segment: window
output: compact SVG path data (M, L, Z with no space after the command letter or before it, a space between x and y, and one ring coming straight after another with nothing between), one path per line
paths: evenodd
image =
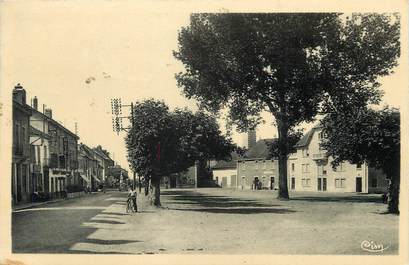
M308 178L303 178L302 181L302 186L305 187L310 187L311 183L311 180Z
M294 173L295 169L295 164L293 162L291 165L291 169Z
M345 188L346 186L346 179L344 178L336 178L335 181L335 187L338 188Z
M361 170L362 168L362 164L357 164L356 167L357 170Z
M309 173L309 164L302 164L302 173Z
M373 178L371 182L371 187L375 188L378 187L377 182L377 178Z

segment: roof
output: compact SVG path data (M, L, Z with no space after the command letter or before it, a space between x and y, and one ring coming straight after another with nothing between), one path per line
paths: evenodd
M85 151L86 155L91 159L94 159L93 154L94 156L94 154L93 150L84 144L81 144L80 147L81 148Z
M111 160L113 161L110 157L105 154L100 148L96 147L96 148L91 149L101 157L106 160Z
M217 161L216 165L215 165L211 168L216 170L219 169L235 169L237 166L237 161L239 157L237 153L236 152L232 152L231 155L231 159L229 160L223 160Z
M44 119L48 120L53 123L53 124L61 129L72 136L76 139L78 140L79 138L79 136L72 132L61 124L52 118L49 117L43 113L27 105L29 109L33 112L41 115Z
M30 126L30 135L34 135L49 139L52 137L48 134L37 129L32 126Z
M13 100L13 108L17 108L21 111L28 115L29 117L31 114L31 108L30 106L26 104L22 104L18 101L14 99Z
M259 158L266 159L269 155L270 151L269 148L269 144L273 143L272 142L278 140L276 139L261 139L257 141L255 145L246 152L244 159L254 159Z
M315 131L322 128L320 127L322 126L316 125L310 130L298 141L294 147L298 148L308 146L310 142Z

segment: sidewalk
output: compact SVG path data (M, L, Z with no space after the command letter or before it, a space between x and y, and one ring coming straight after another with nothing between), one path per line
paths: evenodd
M84 194L84 196L77 197L71 198L59 199L51 200L43 202L39 202L23 203L15 205L12 206L12 212L20 210L27 209L35 207L49 204L67 200L70 200L83 197L88 195L89 194ZM102 192L92 192L91 195L95 194L99 194Z

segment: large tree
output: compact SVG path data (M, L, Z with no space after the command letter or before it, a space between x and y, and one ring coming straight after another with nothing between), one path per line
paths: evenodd
M270 112L278 132L279 188L279 198L288 198L287 175L287 157L289 150L289 132L302 123L312 121L320 111L328 111L334 108L345 108L345 101L358 107L378 102L380 95L377 80L378 76L387 75L396 64L396 60L399 55L399 19L391 15L369 14L358 14L348 17L333 13L271 13L269 14L191 14L189 26L181 28L178 38L179 46L173 55L184 64L185 70L175 76L186 97L198 100L199 104L207 110L216 112L225 107L229 109L229 116L238 126L239 130L251 129L261 121L260 114L263 110Z
M154 204L160 207L160 181L163 176L169 176L170 174L182 172L194 165L197 160L213 158L219 159L223 159L229 156L234 148L230 138L225 138L221 133L215 117L201 112L194 113L186 109L177 109L171 112L168 107L164 102L151 99L143 101L135 103L133 111L134 125L130 130L126 138L126 144L128 152L128 159L133 170L147 179L150 179L154 187Z
M359 164L367 163L370 166L382 170L390 181L389 190L390 197L388 203L388 210L392 213L399 213L400 165L400 114L398 110L394 109L385 108L379 111L364 108L360 109L355 109L348 112L334 112L327 115L321 122L323 126L323 131L326 136L323 140L321 146L326 150L328 154L334 158L333 163L333 167L344 161L348 161L352 163Z

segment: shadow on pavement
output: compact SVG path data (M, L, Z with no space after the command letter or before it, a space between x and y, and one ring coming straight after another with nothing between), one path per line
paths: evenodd
M270 207L281 206L282 205L274 205L267 203L263 203L259 201L250 199L245 199L223 196L206 195L195 191L175 191L171 192L164 192L168 195L167 202L168 208L169 210L202 212L230 214L246 214L269 213L283 214L295 212L294 210L275 208ZM197 208L191 208L191 205L197 206ZM184 204L188 207L183 207Z
M86 243L104 245L120 245L132 243L142 242L144 241L134 240L111 240L95 239L91 239L87 238L83 240L78 243Z
M320 202L345 202L364 203L384 203L382 202L382 198L379 194L379 196L369 196L353 195L351 196L320 196L311 196L293 197L292 196L290 200L297 201Z
M108 220L90 220L89 223L94 223L109 224L126 224L123 222Z
M126 254L133 254L135 253L121 252L110 251L104 252L94 251L78 250L71 250L67 252L70 254L123 254L121 255Z
M259 208L255 207L255 208L246 207L244 208L197 208L193 209L179 208L168 208L169 210L184 211L206 212L209 213L231 214L259 214L266 213L283 214L287 214L296 212L297 211L286 209L263 208Z

